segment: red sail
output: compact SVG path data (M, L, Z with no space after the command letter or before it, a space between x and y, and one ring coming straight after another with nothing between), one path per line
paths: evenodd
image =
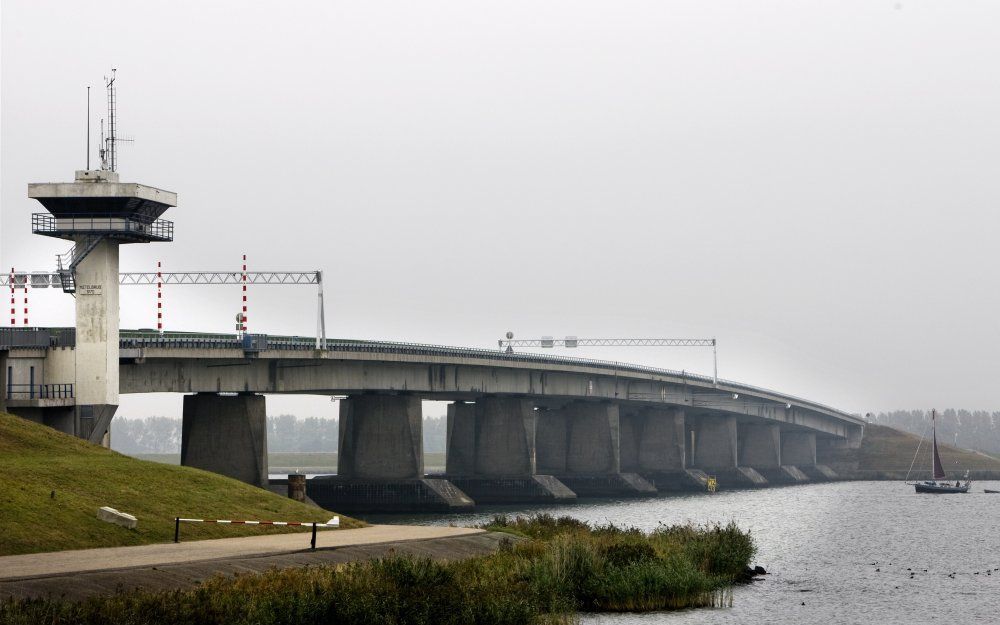
M945 474L938 451L936 436L936 416L932 412L933 434L933 456L932 460L933 464L933 479L936 480L945 479Z

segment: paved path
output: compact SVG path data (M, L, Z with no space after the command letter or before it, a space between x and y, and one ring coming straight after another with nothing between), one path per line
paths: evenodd
M182 526L182 542L173 543L54 552L0 557L0 581L91 572L198 562L202 561L277 555L309 550L310 533L297 533L242 537L184 542ZM320 530L317 535L317 550L388 543L395 543L482 534L483 530L452 527L429 526L375 525L366 528L337 530Z

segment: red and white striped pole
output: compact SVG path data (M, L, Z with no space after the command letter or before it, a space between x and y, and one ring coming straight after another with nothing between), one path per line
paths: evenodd
M163 331L162 293L162 268L161 261L157 261L157 331L162 337Z
M12 267L9 277L10 293L10 309L11 327L16 326L16 310L15 287L14 267Z
M245 334L247 331L247 272L246 253L242 257L243 262L242 267L242 275L241 279L242 285L242 316L240 324L241 329L241 333Z
M25 274L25 282L23 288L24 291L23 296L23 303L24 325L27 326L29 325L29 311L28 302L29 290L30 274Z

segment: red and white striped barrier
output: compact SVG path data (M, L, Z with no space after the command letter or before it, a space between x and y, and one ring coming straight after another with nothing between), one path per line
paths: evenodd
M325 523L317 522L298 522L242 520L193 519L177 517L175 520L179 522L189 522L206 523L229 524L262 525L287 526L305 526L332 527L339 527L339 517L334 517Z
M179 531L181 522L194 523L207 523L241 525L259 525L282 526L300 526L312 528L311 545L312 550L316 548L316 536L317 528L324 527L339 527L340 523L339 517L334 517L324 523L320 522L268 521L246 520L199 519L175 517L175 531L174 542L179 543Z

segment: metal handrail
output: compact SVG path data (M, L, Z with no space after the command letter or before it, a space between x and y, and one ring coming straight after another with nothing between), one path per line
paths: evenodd
M113 235L128 234L167 241L173 240L173 222L165 219L148 220L142 219L133 214L68 214L32 213L32 232L38 234L55 234L59 233L76 234L97 233Z
M20 384L8 383L7 388L7 394L8 398L26 397L30 399L69 399L74 397L74 386L72 383L58 384Z
M622 362L565 356L556 356L527 353L505 353L492 349L447 346L428 344L337 339L328 339L327 351L338 352L385 353L418 355L435 355L545 364L558 364L586 366L623 372L679 377L686 381L702 382L711 387L714 383L712 377L693 373ZM155 332L131 331L121 331L122 345L130 347L194 347L228 349L243 349L242 340L231 334L166 333L162 336ZM717 385L727 387L723 389L775 395L802 405L821 409L854 419L860 418L828 405L803 398L756 386L729 380L719 379ZM267 349L315 350L315 339L311 337L266 335Z

